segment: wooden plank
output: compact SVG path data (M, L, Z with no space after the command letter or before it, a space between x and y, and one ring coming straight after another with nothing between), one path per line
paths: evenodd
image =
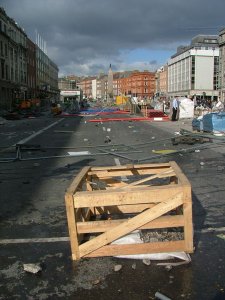
M184 203L183 205L184 223L184 235L186 251L189 252L193 252L193 231L192 214L192 203L190 202L188 203Z
M71 193L66 193L65 196L66 209L68 226L69 231L70 241L72 256L73 259L79 259L80 257L78 245L78 240L76 222L74 207L74 204L73 197Z
M91 233L104 232L119 225L119 224L125 223L126 219L120 219L118 220L113 220L97 221L81 222L77 222L77 229L78 233ZM182 215L175 215L173 216L163 216L156 219L152 221L147 223L139 228L140 229L155 229L164 228L183 227L184 225L184 216Z
M149 181L153 179L160 178L172 177L172 176L176 175L172 170L171 168L163 172L150 176L146 178L141 179L137 181L131 183L123 187L122 188L122 189L126 189L132 186L135 186L145 182Z
M147 243L140 244L120 245L109 245L105 246L85 255L84 257L91 257L108 256L129 255L141 254L156 253L165 253L174 252L185 251L185 244L183 240L178 241L167 242Z
M133 169L150 168L157 168L166 167L170 167L170 164L168 163L154 163L149 164L130 164L115 166L116 165L111 166L97 167L91 167L91 171L96 171L109 170L118 170Z
M169 163L176 174L178 178L180 184L182 184L182 186L186 186L186 185L191 187L190 183L189 181L180 168L176 163L175 161L170 161Z
M110 178L103 181L106 183L108 187L105 188L108 189L109 189L113 187L113 188L117 187L116 188L125 186L128 184L120 180L112 179L114 178Z
M132 186L126 183L125 184L117 185L119 186L110 187L106 187L106 190L124 189L125 187L129 187L127 188L132 189L136 188L136 186ZM144 188L152 186L153 185L138 185L138 187L142 187Z
M143 169L121 170L109 171L105 170L101 171L92 171L88 172L88 175L96 176L98 178L104 178L124 176L144 175L148 175L160 173L165 170L167 170L170 168L168 167L163 167L161 168L154 168L150 169L150 168Z
M143 204L125 205L118 205L112 206L96 207L95 210L95 214L98 215L104 214L104 213L108 214L112 214L131 213L138 213L143 211L156 205L154 204L150 203L152 204Z
M90 169L90 166L89 166L82 168L82 169L75 178L72 182L68 188L66 192L69 193L74 194L72 193L76 192L77 188L78 188L82 181L85 177L87 173Z
M157 204L156 206L147 210L132 218L127 220L123 223L111 229L97 237L79 246L80 256L82 257L105 245L110 243L115 240L133 231L147 223L155 219L173 209L182 204L182 193L178 193L172 198L169 197L162 203Z
M88 175L86 177L86 187L87 191L92 191L93 189L92 184L91 186L92 176ZM85 217L87 218L88 216L90 219L91 214L95 214L95 210L94 207L90 207L88 212Z
M179 192L183 192L182 187L175 185L168 185L166 186L153 186L144 188L138 187L127 190L116 189L110 190L105 190L89 192L77 192L74 196L74 205L76 208L83 207L97 207L113 205L138 204L162 202L170 197L172 197Z

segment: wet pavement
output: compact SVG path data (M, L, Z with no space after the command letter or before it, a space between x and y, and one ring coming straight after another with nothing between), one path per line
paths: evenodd
M136 160L153 155L152 150L169 149L181 149L191 147L187 145L172 146L170 139L181 128L191 129L191 121L167 122L112 122L101 124L88 123L88 118L65 118L59 122L57 118L46 117L29 120L7 121L6 125L0 125L0 147L9 147L56 122L53 126L30 139L29 143L52 149L24 151L23 157L33 159L0 164L0 270L0 299L155 299L154 295L158 291L172 299L207 299L212 300L225 299L225 217L225 190L224 183L225 175L224 144L209 143L199 152L182 152L148 160L154 162L166 162L174 159L179 165L192 184L193 198L194 241L195 251L191 256L192 263L175 267L169 270L153 261L148 267L140 260L122 259L110 257L102 258L83 259L78 262L72 262L71 256L64 200L65 190L82 167L87 165L96 166L115 165L116 156L108 155L85 156L81 157L40 159L40 157L64 155L69 151L62 147L72 147L79 151L98 145L109 145L115 148L115 144L132 145L136 144L135 148L143 153L131 153L127 149L126 157ZM23 271L23 264L36 263L41 265L42 271L36 274ZM130 164L131 160L119 157L120 164ZM116 273L113 267L121 263L122 269ZM106 136L111 138L111 143L106 144ZM7 152L0 152L0 157L5 157ZM136 269L131 267L136 262Z

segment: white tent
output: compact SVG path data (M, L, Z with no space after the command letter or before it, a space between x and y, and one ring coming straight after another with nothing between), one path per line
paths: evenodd
M193 118L194 116L194 101L191 100L187 98L180 98L179 101L179 119L189 118Z

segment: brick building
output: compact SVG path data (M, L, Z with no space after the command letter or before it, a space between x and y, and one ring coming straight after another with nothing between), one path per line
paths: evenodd
M154 72L144 71L135 71L126 77L120 79L121 81L121 93L125 95L129 95L134 96L139 98L143 98L145 99L153 97L155 92L155 74Z

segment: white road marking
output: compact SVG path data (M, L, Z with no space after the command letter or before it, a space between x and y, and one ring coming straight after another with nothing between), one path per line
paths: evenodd
M32 243L41 243L58 242L68 242L70 240L69 237L56 237L54 238L37 238L19 239L4 239L0 240L0 244L15 244Z
M68 152L69 155L72 156L89 155L92 154L88 151L79 151L77 152Z
M61 119L59 120L56 122L55 122L48 126L42 129L26 138L21 140L12 146L16 146L18 144L23 144L27 142L37 136L43 133L43 132L56 125L63 120L65 119Z
M0 240L0 245L15 244L35 243L45 243L64 242L69 242L71 238L67 237L53 237L51 238L36 238L18 239L4 239ZM197 230L194 231L194 233L198 233L205 234L215 232L213 233L225 232L225 227L221 227L215 228L215 227L213 228L209 228Z
M114 158L115 162L116 165L119 166L121 165L120 160L118 158ZM121 180L124 181L128 181L128 178L125 176L121 176Z

